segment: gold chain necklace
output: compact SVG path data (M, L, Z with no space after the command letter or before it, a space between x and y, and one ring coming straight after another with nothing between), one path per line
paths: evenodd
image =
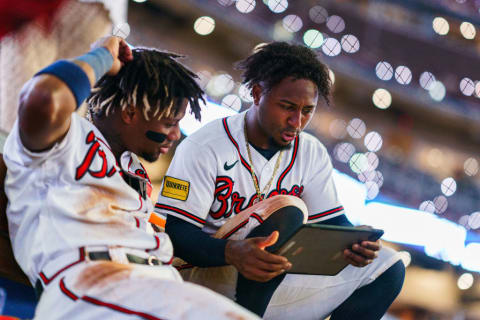
M254 203L264 200L262 194L269 190L278 169L279 168L283 153L283 150L281 150L276 162L274 168L272 175L269 181L261 192L260 190L256 176L253 167L253 162L247 136L247 113L245 113L244 122L244 133L247 152L248 156L251 175L257 195L257 197Z

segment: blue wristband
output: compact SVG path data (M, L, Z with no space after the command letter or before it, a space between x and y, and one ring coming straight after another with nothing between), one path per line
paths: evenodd
M88 63L93 69L95 73L95 78L96 76L95 82L97 82L105 73L109 71L113 64L114 60L109 50L103 47L101 47L93 50L82 56L75 58L75 60L82 61Z
M60 60L50 65L36 73L35 76L43 74L50 74L55 76L64 82L69 88L75 97L76 102L77 104L77 109L82 103L89 95L91 91L91 86L90 81L88 77L81 67L72 62L64 60Z

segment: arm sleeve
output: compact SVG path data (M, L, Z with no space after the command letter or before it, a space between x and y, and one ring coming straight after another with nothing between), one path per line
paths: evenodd
M3 151L6 161L10 164L15 164L24 167L36 167L40 165L45 165L45 162L54 166L57 160L56 157L63 153L70 152L75 149L76 144L75 143L80 137L79 131L80 123L79 117L76 113L72 113L70 120L70 126L65 136L48 150L37 152L31 151L24 146L20 138L19 119L16 120L12 129L6 140ZM56 175L55 170L44 170Z
M165 217L171 215L184 220L200 228L204 226L210 210L214 194L217 165L216 159L213 153L208 149L186 138L179 146L164 178L162 188L155 206L155 212Z
M306 151L310 154L310 161L306 169L304 176L305 177L304 190L302 197L307 206L309 214L308 223L316 223L324 221L344 215L344 209L339 200L335 184L333 178L333 167L330 158L326 149L319 141L315 139L308 146Z
M179 257L191 264L201 267L210 267L226 265L225 258L225 247L228 240L213 238L196 226L174 216L170 215L167 219L166 226L166 231L169 235L173 244L175 256Z

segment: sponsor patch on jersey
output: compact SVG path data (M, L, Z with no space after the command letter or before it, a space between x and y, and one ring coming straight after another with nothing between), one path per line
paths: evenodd
M188 197L189 192L189 188L190 182L171 177L165 176L163 185L162 192L161 191L162 196L179 200L186 201Z

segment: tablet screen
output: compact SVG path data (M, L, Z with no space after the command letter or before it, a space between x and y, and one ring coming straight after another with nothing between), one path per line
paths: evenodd
M383 235L383 230L375 229L369 229L358 227L351 227L335 226L316 224L308 224L300 227L294 235L284 242L275 253L287 257L292 264L292 268L287 273L311 274L330 275L335 275L349 264L344 258L343 253L344 249L349 248L354 244L366 240L375 241Z

